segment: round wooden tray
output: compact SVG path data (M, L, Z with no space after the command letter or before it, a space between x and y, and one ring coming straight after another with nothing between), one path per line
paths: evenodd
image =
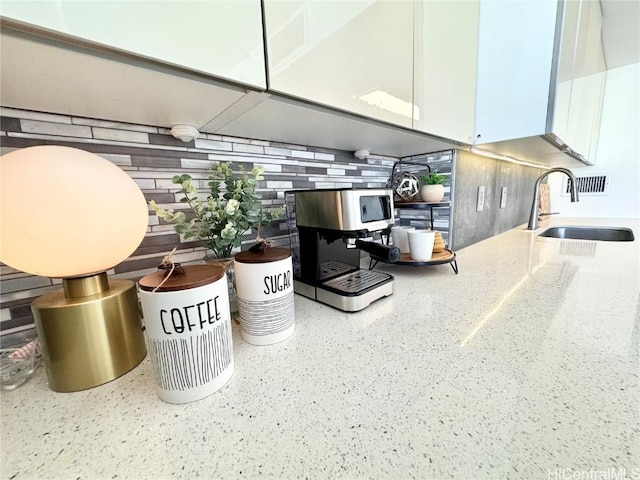
M418 261L411 259L410 254L408 253L402 253L399 260L393 263L396 265L424 266L434 265L438 265L448 263L455 261L456 254L452 250L444 249L443 251L433 254L431 260L427 261Z

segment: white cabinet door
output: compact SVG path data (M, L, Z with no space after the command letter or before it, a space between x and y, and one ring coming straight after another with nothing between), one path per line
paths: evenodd
M0 33L0 78L2 106L14 108L135 124L170 127L175 124L184 123L200 127L247 95L245 87L235 87L181 72L176 73L169 68L148 68L129 61L123 61L120 55L96 54L91 50L80 48L70 48L62 42L42 41L41 37L24 34L16 35L4 27Z
M413 64L413 16L414 2L409 0L295 1L265 0L265 14L269 84L271 90L406 127L411 127L414 107L412 86Z
M554 43L558 5L556 0L481 0L480 10L476 102L475 135L481 135L479 143L489 143L541 135L546 132Z
M92 0L88 1L60 0L3 0L0 6L0 12L3 16L156 60L261 88L266 88L260 0L218 0L214 1L174 0L152 1L148 0L124 1Z
M415 19L415 42L414 95L416 106L414 113L414 128L421 131L466 143L473 144L478 37L479 1L430 0L416 2Z
M591 0L583 0L580 4L579 18L576 41L576 48L569 108L567 122L567 135L566 142L576 151L586 157L589 161L594 162L599 134L604 88L606 77L606 67L602 45L601 36L602 17L599 3Z
M562 27L560 34L557 64L557 82L555 92L552 131L558 138L567 143L569 139L568 124L573 79L576 60L577 41L581 0L566 0L564 4Z

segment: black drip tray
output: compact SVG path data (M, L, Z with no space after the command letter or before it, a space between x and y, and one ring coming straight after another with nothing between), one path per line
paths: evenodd
M358 267L338 261L331 260L320 263L320 282L336 277L340 275L358 270Z
M330 288L335 291L342 292L346 294L356 294L371 288L379 284L389 281L390 276L387 274L371 270L366 270L363 269L337 277L323 283L322 285Z

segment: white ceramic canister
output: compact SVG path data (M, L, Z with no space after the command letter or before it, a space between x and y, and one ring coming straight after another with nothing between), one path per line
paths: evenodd
M268 345L280 342L291 336L295 330L294 307L293 272L291 254L290 250L281 248L268 248L263 252L254 252L249 250L237 253L234 258L234 265L240 324L242 339L253 345Z
M139 282L141 299L148 349L155 376L157 394L163 400L170 403L187 403L201 399L217 391L229 381L234 371L232 332L227 282L223 267L212 265L183 266L183 273L176 271L154 292L163 280L167 271L159 271L144 277Z

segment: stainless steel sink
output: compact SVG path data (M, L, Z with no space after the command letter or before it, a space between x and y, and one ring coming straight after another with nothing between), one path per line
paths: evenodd
M545 237L568 239L594 240L605 241L634 241L634 235L632 229L621 227L597 227L575 226L559 226L549 228L538 235Z

